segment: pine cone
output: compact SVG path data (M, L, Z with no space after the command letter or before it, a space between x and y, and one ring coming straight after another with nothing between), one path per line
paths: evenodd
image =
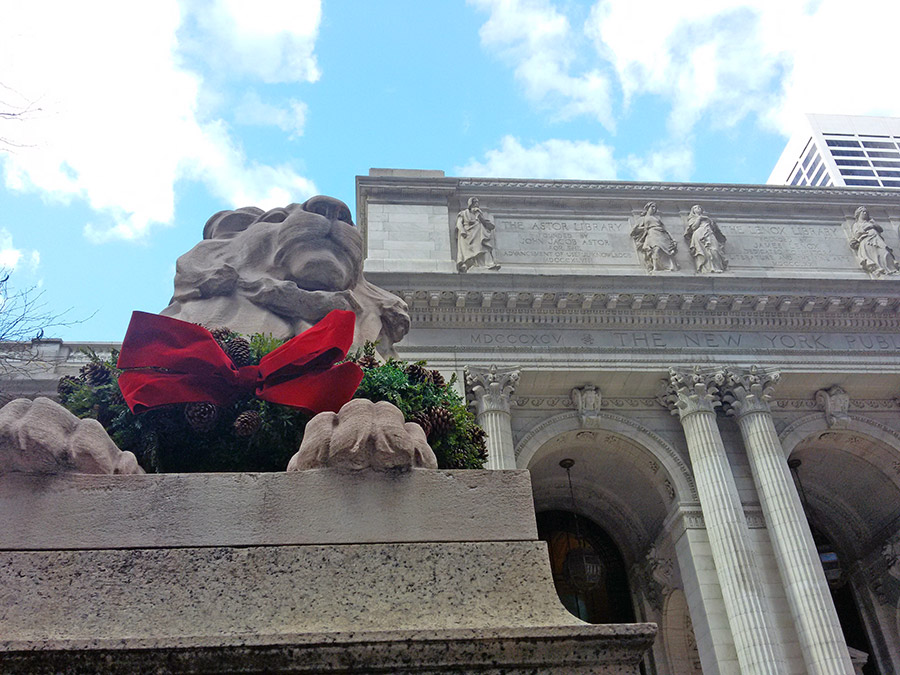
M124 397L118 385L118 381L116 381L116 386L112 392L110 396L110 403L116 405L124 405L125 401Z
M481 427L476 425L474 425L469 428L467 433L470 443L477 448L479 455L482 459L486 459L487 457L486 439L487 435Z
M433 436L440 437L445 435L454 427L454 420L451 411L445 407L441 406L433 406L427 411L431 424Z
M75 390L81 386L82 382L80 379L72 376L63 376L59 381L57 387L57 392L59 396L63 398L71 394Z
M430 371L432 381L436 386L441 387L445 387L446 383L444 376L437 370Z
M196 431L201 432L209 431L214 426L218 413L218 408L213 404L206 402L195 402L186 404L184 412L186 418L191 427Z
M111 372L105 364L99 362L91 361L83 366L80 370L80 375L82 379L92 386L98 386L109 383L111 376Z
M257 432L261 426L262 420L260 413L253 410L249 410L243 412L237 416L233 424L233 429L236 436L243 437L247 437L251 436Z
M420 425L425 433L426 437L430 437L432 430L432 425L429 414L424 411L419 411L413 415L411 421Z
M251 360L251 350L249 341L242 337L238 336L233 338L225 344L225 352L231 359L235 366L240 367L248 365Z
M431 377L431 373L421 365L417 363L406 365L405 372L410 380L415 383L428 381Z
M221 344L227 343L233 333L232 329L222 326L218 326L216 327L208 328L209 331L216 340Z
M378 366L378 360L372 355L366 354L359 358L358 364L361 368L365 369L369 369L374 368Z

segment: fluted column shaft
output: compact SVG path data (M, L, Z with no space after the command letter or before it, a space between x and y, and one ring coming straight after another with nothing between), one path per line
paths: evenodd
M510 401L519 377L519 370L499 371L495 365L489 368L466 368L465 373L467 390L470 400L470 406L474 408L477 422L486 432L487 461L485 466L489 469L516 469L514 445L511 426Z
M682 375L672 372L669 405L679 414L685 434L701 508L709 537L712 555L718 576L741 671L745 675L781 675L785 670L777 638L767 608L760 574L751 548L749 532L732 472L717 425L714 407L719 404L717 386L722 380L721 375Z
M486 410L477 416L477 421L486 433L486 441L488 457L485 467L489 469L515 469L516 467L511 426L510 413L498 410Z
M854 670L813 538L779 441L768 403L777 374L753 370L748 373L730 373L725 401L730 404L729 412L737 418L766 523L770 533L778 567L792 614L807 671L811 675L852 675Z

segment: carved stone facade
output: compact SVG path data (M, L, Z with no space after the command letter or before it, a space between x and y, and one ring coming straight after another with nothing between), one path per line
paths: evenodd
M511 433L516 467L530 469L537 512L570 510L571 502L560 461L569 457L577 512L610 533L625 559L632 596L642 618L659 622L661 631L645 669L648 673L697 672L852 673L862 651L881 673L900 671L897 607L863 601L876 591L866 575L851 572L878 554L880 596L900 599L900 579L894 579L880 553L900 528L900 356L900 286L887 255L900 244L900 208L895 193L846 189L471 179L412 173L372 174L357 180L358 220L368 240L367 276L409 303L412 328L398 349L401 356L462 374L465 366L519 372L509 409L499 406ZM474 195L492 220L492 257L501 270L472 267L466 275L457 274L457 215ZM858 598L865 643L854 634L848 647L838 625L830 592L849 593ZM873 224L862 252L877 257L885 273L865 267L849 242L861 204ZM826 582L816 547L836 553L844 582ZM428 245L403 244L391 222L416 222L415 238ZM786 460L801 459L798 489ZM480 411L483 397L470 385L471 403Z
M606 531L621 555L637 620L658 621L661 631L643 669L648 673L853 673L863 652L879 674L900 672L900 544L900 275L893 274L886 250L900 247L900 204L894 191L727 185L677 185L454 178L439 173L391 170L357 178L357 221L366 246L365 277L407 303L412 328L396 348L401 357L456 375L488 434L491 468L529 468L537 513L571 511ZM461 275L458 219L474 195L489 227L491 260L475 261ZM42 340L31 347L45 366L36 383L51 393L59 375L78 371L76 346ZM855 632L844 636L838 626L831 592L856 599ZM861 205L882 231L851 249L852 228ZM886 270L879 274L861 263L859 246ZM571 494L560 460L573 459ZM792 474L787 459L801 461Z

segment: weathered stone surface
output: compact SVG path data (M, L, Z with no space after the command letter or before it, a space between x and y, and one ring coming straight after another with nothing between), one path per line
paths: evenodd
M46 398L40 397L33 401L28 399L15 399L0 409L0 473L12 472L114 474L131 474L144 473L132 452L121 452L97 420L87 419L81 420L60 405Z
M98 549L188 546L267 546L364 543L482 541L534 541L537 536L528 471L458 471L414 470L407 472L337 472L327 468L290 473L156 474L129 476L56 476L12 474L0 475L0 549Z
M380 350L393 354L393 344L403 338L410 328L406 304L401 299L367 282L362 273L363 243L346 204L330 197L317 196L305 202L267 211L254 207L220 212L211 217L204 229L204 240L178 259L176 268L175 294L161 314L210 326L223 325L243 334L270 333L279 338L289 338L308 328L334 309L353 310L357 316L354 346L361 346L366 341L378 341Z
M545 544L536 540L531 500L528 472L411 471L404 474L321 470L287 474L223 476L4 476L0 481L0 514L34 508L39 517L0 524L0 634L0 673L191 672L390 673L436 672L637 674L640 657L653 641L654 624L585 625L562 608L553 587ZM303 509L322 499L313 527L322 541L369 528L367 544L291 545L291 537L303 530ZM64 528L71 521L51 519L73 506L76 515L95 512L91 527L56 540L48 530ZM230 485L184 528L175 524L221 487ZM135 534L103 548L103 531L121 535L120 521L129 522ZM236 511L226 505L242 491L251 493ZM133 519L152 499L159 505L145 516ZM323 528L324 517L333 506L332 531ZM11 535L5 530L23 525L26 535ZM401 536L424 540L392 544ZM34 550L23 550L20 539L29 539ZM488 541L471 541L465 530ZM443 541L428 540L430 528ZM435 526L439 518L458 525ZM259 532L272 526L272 536ZM299 525L284 523L295 516Z
M519 628L489 630L465 629L372 632L368 633L310 633L298 635L249 635L236 642L223 638L186 638L176 648L158 640L129 640L126 645L95 641L86 644L45 642L40 650L8 652L0 658L0 672L21 673L132 673L139 672L170 673L201 672L205 673L240 672L329 673L477 673L481 675L533 675L537 672L551 674L633 675L639 672L638 660L654 639L655 627L651 624L611 624L557 627Z
M418 424L405 422L402 412L394 405L384 401L374 403L366 399L354 399L344 405L338 413L327 412L318 414L307 424L299 451L291 459L286 470L295 471L326 467L353 471L370 468L380 471L407 470L413 468L437 468L437 460L427 441L424 431Z

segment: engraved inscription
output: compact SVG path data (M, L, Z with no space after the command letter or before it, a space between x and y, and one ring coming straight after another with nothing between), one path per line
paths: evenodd
M846 251L845 238L840 227L822 226L768 224L764 225L731 223L726 228L730 245L729 259L734 265L753 268L785 267L814 269L852 263L852 257Z
M660 351L696 353L775 353L788 351L805 352L897 352L900 356L900 334L816 333L706 331L677 331L567 330L539 331L514 329L481 331L420 329L407 336L406 344L413 347L419 344L494 349L568 349L604 351L623 351L647 352Z
M498 216L495 220L498 257L508 263L582 265L633 263L634 254L631 248L627 224L594 220L582 220L550 218L546 219L506 219Z

